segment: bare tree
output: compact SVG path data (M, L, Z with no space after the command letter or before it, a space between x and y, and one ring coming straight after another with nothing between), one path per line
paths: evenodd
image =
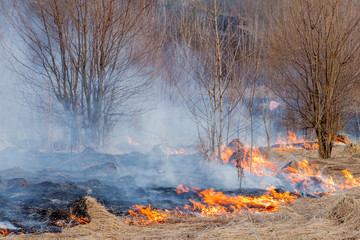
M246 46L249 36L246 30L245 19L241 18L236 11L229 9L230 1L195 1L189 5L181 6L175 22L177 26L172 33L172 38L165 53L171 61L166 66L168 78L173 79L172 83L179 92L186 105L188 111L195 122L198 128L200 142L203 148L208 154L208 159L221 158L221 149L228 136L223 137L230 132L225 128L230 128L231 118L235 111L234 110L242 98L242 93L246 85L243 78L245 69L241 67L246 60L247 50Z
M359 70L358 65L360 46L360 36L359 31L360 24L359 5L357 1L337 0L322 0L316 1L302 0L300 1L283 1L281 11L275 22L269 42L269 69L273 69L273 84L272 88L277 95L281 97L288 109L298 116L304 128L310 128L315 130L319 143L319 153L322 158L330 158L333 138L345 124L349 104L347 96L359 78Z
M89 2L85 0L31 0L21 1L13 0L15 15L12 19L15 27L27 47L25 54L27 61L19 60L31 74L24 74L25 81L32 87L36 89L44 89L56 97L58 103L52 112L57 116L58 121L71 127L73 141L80 145L83 140L98 146L105 142L114 126L121 117L133 114L138 110L128 104L133 100L141 98L142 92L148 84L147 58L152 49L147 43L147 28L150 24L153 13L151 6L153 1L109 0L98 0ZM40 96L42 102L47 102Z

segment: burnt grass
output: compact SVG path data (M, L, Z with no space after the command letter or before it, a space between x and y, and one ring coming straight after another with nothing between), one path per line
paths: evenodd
M159 153L144 154L137 152L127 154L115 155L99 153L89 148L80 153L46 153L34 151L21 151L15 148L8 148L0 152L0 226L5 222L9 222L15 227L8 232L36 233L48 231L53 232L61 231L64 226L70 226L75 224L70 217L74 211L74 204L85 196L89 195L97 199L112 213L119 215L127 215L129 208L135 204L145 205L152 204L155 208L170 209L188 203L189 198L196 199L197 197L195 193L176 194L176 185L169 183L163 172L165 160L172 162L172 174L177 175L177 179L191 179L187 181L196 184L205 181L207 177L202 172L195 155L183 156L169 156ZM74 212L76 217L87 217L86 210ZM60 220L63 226L57 225Z

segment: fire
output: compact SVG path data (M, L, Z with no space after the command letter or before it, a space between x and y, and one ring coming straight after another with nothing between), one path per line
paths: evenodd
M276 151L288 151L305 149L310 150L314 150L318 148L318 146L317 142L310 142L296 136L296 134L290 131L288 131L288 136L283 138L282 138L280 134L279 133L276 146Z
M3 237L4 236L10 235L10 232L8 232L6 227L5 226L1 226L0 229L0 235L1 233Z
M246 172L250 172L250 163L252 163L252 173L256 176L272 176L282 182L283 188L287 192L279 192L275 190L275 186L268 187L266 194L258 196L247 196L231 194L226 194L220 191L216 191L212 188L202 190L198 188L189 188L181 184L177 186L176 190L177 194L180 194L192 191L197 195L196 199L189 199L189 203L184 205L181 209L177 207L173 210L166 210L160 211L153 209L150 204L148 207L137 205L133 206L134 210L128 210L131 217L126 219L126 223L131 223L137 225L145 225L161 223L165 222L168 217L175 215L191 214L207 216L216 216L223 215L228 216L241 213L245 211L253 213L269 213L278 211L281 205L292 203L297 198L301 196L308 196L317 197L331 194L337 191L349 188L360 186L360 178L354 178L349 171L343 170L346 179L345 183L335 183L332 177L324 175L315 163L311 163L305 159L298 161L293 161L287 164L279 171L276 163L266 159L256 147L251 154L248 146L242 146L238 140L234 140L228 145L222 147L221 158L224 164L230 163ZM299 138L293 133L288 131L289 137L285 139L281 140L286 146L286 150L301 149L313 149L318 146L316 142L305 142L305 140ZM346 142L347 141L338 137L336 141ZM259 184L263 186L269 185L263 182Z
M315 150L319 148L318 140L312 141L305 141L304 139L297 137L295 133L293 133L290 131L288 131L288 137L282 138L279 133L279 136L278 134L277 144L275 144L276 148L276 151L289 151L305 149L308 150ZM347 144L347 139L338 136L333 139L333 142L338 144L341 143ZM331 134L328 138L332 139Z
M351 188L355 187L359 187L360 185L360 178L354 178L350 172L346 170L342 170L343 174L344 173L346 180L345 184L341 186L341 189Z
M74 215L71 215L71 219L72 219L76 222L80 223L81 224L89 224L89 222L90 222L88 218L79 217L81 218L79 218Z
M186 187L184 188L183 184L179 184L181 185L178 185L176 189L178 195L179 194L185 192L189 192L190 191L189 188Z
M346 183L335 183L331 176L328 177L321 173L320 169L317 168L315 164L311 164L305 159L301 160L303 161L298 162L296 167L288 166L282 169L281 173L285 180L293 185L295 192L300 193L305 193L309 195L314 196L328 195L340 190L347 189L360 186L360 178L354 178L350 172L346 170L342 170L346 179Z
M235 152L237 151L230 148L225 145L223 145L221 149L221 159L225 165L226 164L229 162L230 158L234 153Z
M230 159L235 152L239 151L243 147L238 139L235 139L232 141L227 145L222 145L221 150L221 154L220 156L223 163L226 164L230 161Z
M250 172L250 162L251 162L252 173L258 176L265 176L274 175L277 169L277 167L275 163L267 160L260 152L258 148L253 148L252 155L251 154L250 147L246 146L242 146L239 141L236 139L227 146L225 145L222 146L221 157L223 163L226 164L230 162L236 166L243 169L246 172ZM252 160L250 161L250 157Z
M185 204L184 209L191 213L197 213L206 216L212 216L225 215L238 214L245 210L252 212L257 212L268 213L278 211L280 204L291 203L298 197L295 195L291 195L288 191L284 193L277 193L273 187L268 189L268 195L264 195L257 197L249 197L238 195L232 196L228 196L221 192L217 192L212 189L204 190L197 193L202 200L202 202L198 202L194 200L190 199L189 200L192 206ZM134 205L135 210L129 210L129 213L133 219L126 218L126 223L129 223L137 225L145 225L161 223L165 222L165 221L168 216L178 215L182 215L185 213L178 208L172 211L166 209L163 211L167 214L161 213L151 208L151 204L147 207L139 205Z
M253 148L252 156L251 158L251 153L249 148L245 146L241 150L238 155L241 155L239 156L233 156L236 158L232 160L233 165L234 164L240 167L246 172L250 172L250 163L251 165L251 169L253 174L257 176L268 176L275 175L276 171L277 171L277 167L275 163L271 161L268 161L260 152L258 148Z
M130 210L128 211L130 215L131 215L133 220L130 220L128 217L126 220L127 223L132 223L136 225L147 225L155 223L160 223L164 222L167 217L165 214L157 212L156 210L152 210L150 203L148 207L147 207L139 205L132 206L135 208L135 211Z
M64 222L61 220L58 221L54 223L54 224L59 227L64 228Z
M137 142L136 142L129 137L127 135L126 137L128 144L136 146L141 145Z
M315 164L311 164L305 159L301 160L303 161L295 162L292 167L290 165L282 169L281 173L285 180L293 185L294 189L297 193L306 193L310 195L317 195L330 194L336 191L337 187L331 176L329 177L322 174Z
M239 195L227 195L220 191L216 191L212 188L203 190L196 188L190 189L181 184L176 188L177 193L180 194L191 191L197 194L201 201L189 199L189 204L185 204L183 207L187 214L199 214L203 216L221 216L219 215L229 216L242 213L245 211L253 213L269 213L278 211L281 205L291 203L301 195L316 196L328 195L340 190L360 186L360 178L354 178L349 171L343 170L346 180L345 184L338 184L334 182L331 176L328 177L322 174L320 170L315 164L311 164L308 160L304 159L302 161L288 163L276 176L280 179L282 179L285 184L288 183L293 187L291 191L281 192L276 191L274 186L266 188L267 194L256 197ZM127 218L125 222L137 225L145 225L161 223L165 222L167 217L175 215L182 215L185 213L177 207L172 211L165 209L163 213L151 208L151 204L147 207L135 205L135 210L129 210L132 219Z
M185 154L185 149L183 148L179 148L181 149L173 149L168 151L168 154L172 155Z
M202 199L202 203L189 199L193 206L185 205L184 209L195 212L199 212L201 214L205 216L236 214L240 213L244 210L247 210L251 212L259 212L268 213L278 211L280 204L293 202L297 195L292 195L288 192L282 193L278 193L272 188L268 188L268 195L262 195L258 197L248 197L240 195L228 196L221 192L217 192L212 189L204 190L197 195Z
M265 156L261 154L258 148L253 148L252 157L250 150L248 146L243 147L239 145L237 149L232 148L227 146L223 146L223 150L221 156L222 161L226 164L230 162L241 168L246 172L250 172L250 163L251 162L252 166L252 173L258 176L268 176L276 174L277 167L275 163L271 161L266 160Z
M336 137L334 141L334 143L340 143L347 144L347 139L346 138Z

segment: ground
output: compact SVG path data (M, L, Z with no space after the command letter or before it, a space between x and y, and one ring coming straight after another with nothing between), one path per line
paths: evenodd
M247 213L231 217L174 216L168 218L165 223L148 226L136 226L125 223L125 218L112 215L100 204L94 198L86 197L86 201L91 219L90 224L67 228L61 233L46 233L35 235L9 236L5 239L110 239L304 239L360 239L360 188L354 188L319 198L299 198L293 203L282 206L278 212L267 214L253 214ZM335 181L345 180L341 170L346 169L353 173L354 177L360 177L360 157L352 152L346 147L336 147L332 159L322 160L317 157L316 151L310 151L300 150L292 152L272 152L269 156L285 162L297 159L306 158L313 162L317 162L319 167L323 170L325 174L332 175Z

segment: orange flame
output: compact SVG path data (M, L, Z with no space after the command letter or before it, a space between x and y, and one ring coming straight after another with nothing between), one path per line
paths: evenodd
M231 161L236 165L240 165L243 168L245 172L250 172L250 166L251 164L251 169L253 174L259 176L266 176L275 175L277 168L276 164L274 162L266 160L265 156L263 156L260 152L258 148L253 148L252 157L253 158L251 158L251 153L248 147L243 147L241 151L242 155L242 160L240 155L240 159L235 159ZM251 161L250 158L252 159Z
M168 154L172 155L185 154L185 149L183 148L179 148L181 149L173 149L168 151Z
M81 218L79 218L74 215L71 215L71 219L72 219L76 222L80 223L81 224L89 224L89 222L90 222L88 218L79 217Z
M129 137L127 135L126 137L128 144L136 146L141 145L137 142L136 142Z
M334 141L334 143L342 143L347 144L348 142L346 138L344 138L336 137Z
M289 151L305 149L310 150L315 150L319 148L318 140L316 138L316 140L312 142L306 141L302 138L298 138L295 133L293 133L290 131L288 131L288 137L282 138L279 133L278 137L277 142L280 146L276 148L276 151ZM335 137L333 140L334 143L342 143L347 144L347 139L339 137ZM331 133L328 139L332 139Z
M64 228L64 222L61 220L58 221L54 223L54 224L59 227Z
M287 132L288 136L283 138L282 138L280 134L278 135L277 144L281 145L277 148L276 147L276 151L288 151L299 150L303 149L314 150L318 148L318 146L317 142L310 142L306 141L303 139L296 136L296 134L290 131Z
M360 178L354 178L349 171L343 170L346 180L344 184L338 184L333 181L332 177L323 175L321 171L314 162L312 165L308 160L304 159L298 162L289 162L279 173L275 163L266 159L260 152L259 149L254 148L251 158L249 148L241 145L239 141L233 141L230 145L222 147L221 157L224 163L232 163L240 167L246 171L250 171L250 157L252 162L252 171L254 175L261 176L274 176L282 181L287 186L291 185L293 194L288 191L281 193L277 192L274 186L267 188L267 194L256 197L250 197L239 195L227 195L222 192L218 192L213 189L209 189L201 190L197 188L193 188L190 190L197 194L201 201L197 201L189 199L190 204L185 204L183 209L187 210L190 213L200 214L206 216L229 215L241 213L245 210L251 212L268 213L278 211L281 204L286 204L291 203L302 194L316 196L328 195L340 190L360 186ZM170 211L165 209L163 213L153 209L149 206L134 205L135 210L129 210L132 220L127 217L126 222L138 225L145 225L164 222L168 216L185 214L178 207L174 210ZM297 138L295 134L288 131L290 142L302 143L305 148L310 149L315 147L317 143L310 144L302 139ZM189 192L190 189L181 184L175 189L178 194Z
M184 188L183 184L179 184L181 185L178 185L176 189L178 195L179 194L185 192L189 192L190 191L189 188L186 187Z
M192 211L199 211L201 215L210 216L228 214L237 214L244 210L247 210L251 212L259 212L268 213L278 211L280 203L289 203L294 201L294 199L298 196L292 195L288 192L282 193L278 193L272 188L268 188L268 195L264 195L257 197L248 197L239 195L235 196L228 196L221 192L217 192L212 189L202 191L198 194L202 199L203 203L197 202L193 200L189 200L193 206L185 205L184 209Z
M304 159L296 163L296 168L291 166L284 168L281 172L285 179L293 185L295 191L299 192L306 192L312 195L321 195L325 194L327 195L333 193L336 189L336 185L331 176L329 178L321 173L320 169L317 168L315 164L311 165L306 159ZM312 189L317 189L321 191L319 193Z
M132 216L133 220L130 220L128 217L126 220L127 223L132 223L136 225L147 225L155 223L160 223L164 222L167 217L165 214L160 213L155 210L151 210L151 207L149 203L149 205L146 209L145 207L140 205L134 205L135 211L130 210L128 211L131 216Z
M246 172L250 172L250 162L251 162L252 173L258 176L267 176L276 174L277 167L275 163L271 161L266 160L264 156L260 152L258 148L253 148L252 157L251 156L251 152L248 146L243 147L238 144L237 149L234 149L225 145L222 148L221 157L222 161L226 164L230 161L237 166L242 168ZM251 157L252 161L250 161Z
M245 210L251 212L268 213L275 212L279 210L280 205L294 202L298 195L291 194L289 191L282 193L277 192L273 186L267 188L267 194L256 197L250 197L239 195L228 196L222 192L218 192L213 189L208 189L201 191L197 188L191 189L201 198L201 202L189 199L190 204L185 204L183 208L191 213L196 213L205 216L216 216L223 215L227 216L240 213ZM286 181L292 184L296 193L304 192L319 196L331 194L339 190L360 186L360 178L354 178L349 171L343 170L346 180L345 184L336 184L331 177L324 176L315 164L311 164L305 158L303 160L292 165L290 165L282 169L281 174ZM168 216L184 214L177 206L175 210L170 211L165 209L164 214L152 209L150 205L146 208L143 206L135 205L135 211L129 210L129 214L133 217L131 221L128 217L125 222L140 225L145 225L164 222ZM182 184L177 187L177 193L180 194L191 190Z
M341 189L345 189L349 188L358 187L360 186L360 178L354 178L350 172L346 170L342 170L343 174L344 173L346 180L345 184L340 187Z
M10 235L10 232L8 232L5 226L1 226L3 227L0 227L0 235L1 233L3 237L4 236Z

